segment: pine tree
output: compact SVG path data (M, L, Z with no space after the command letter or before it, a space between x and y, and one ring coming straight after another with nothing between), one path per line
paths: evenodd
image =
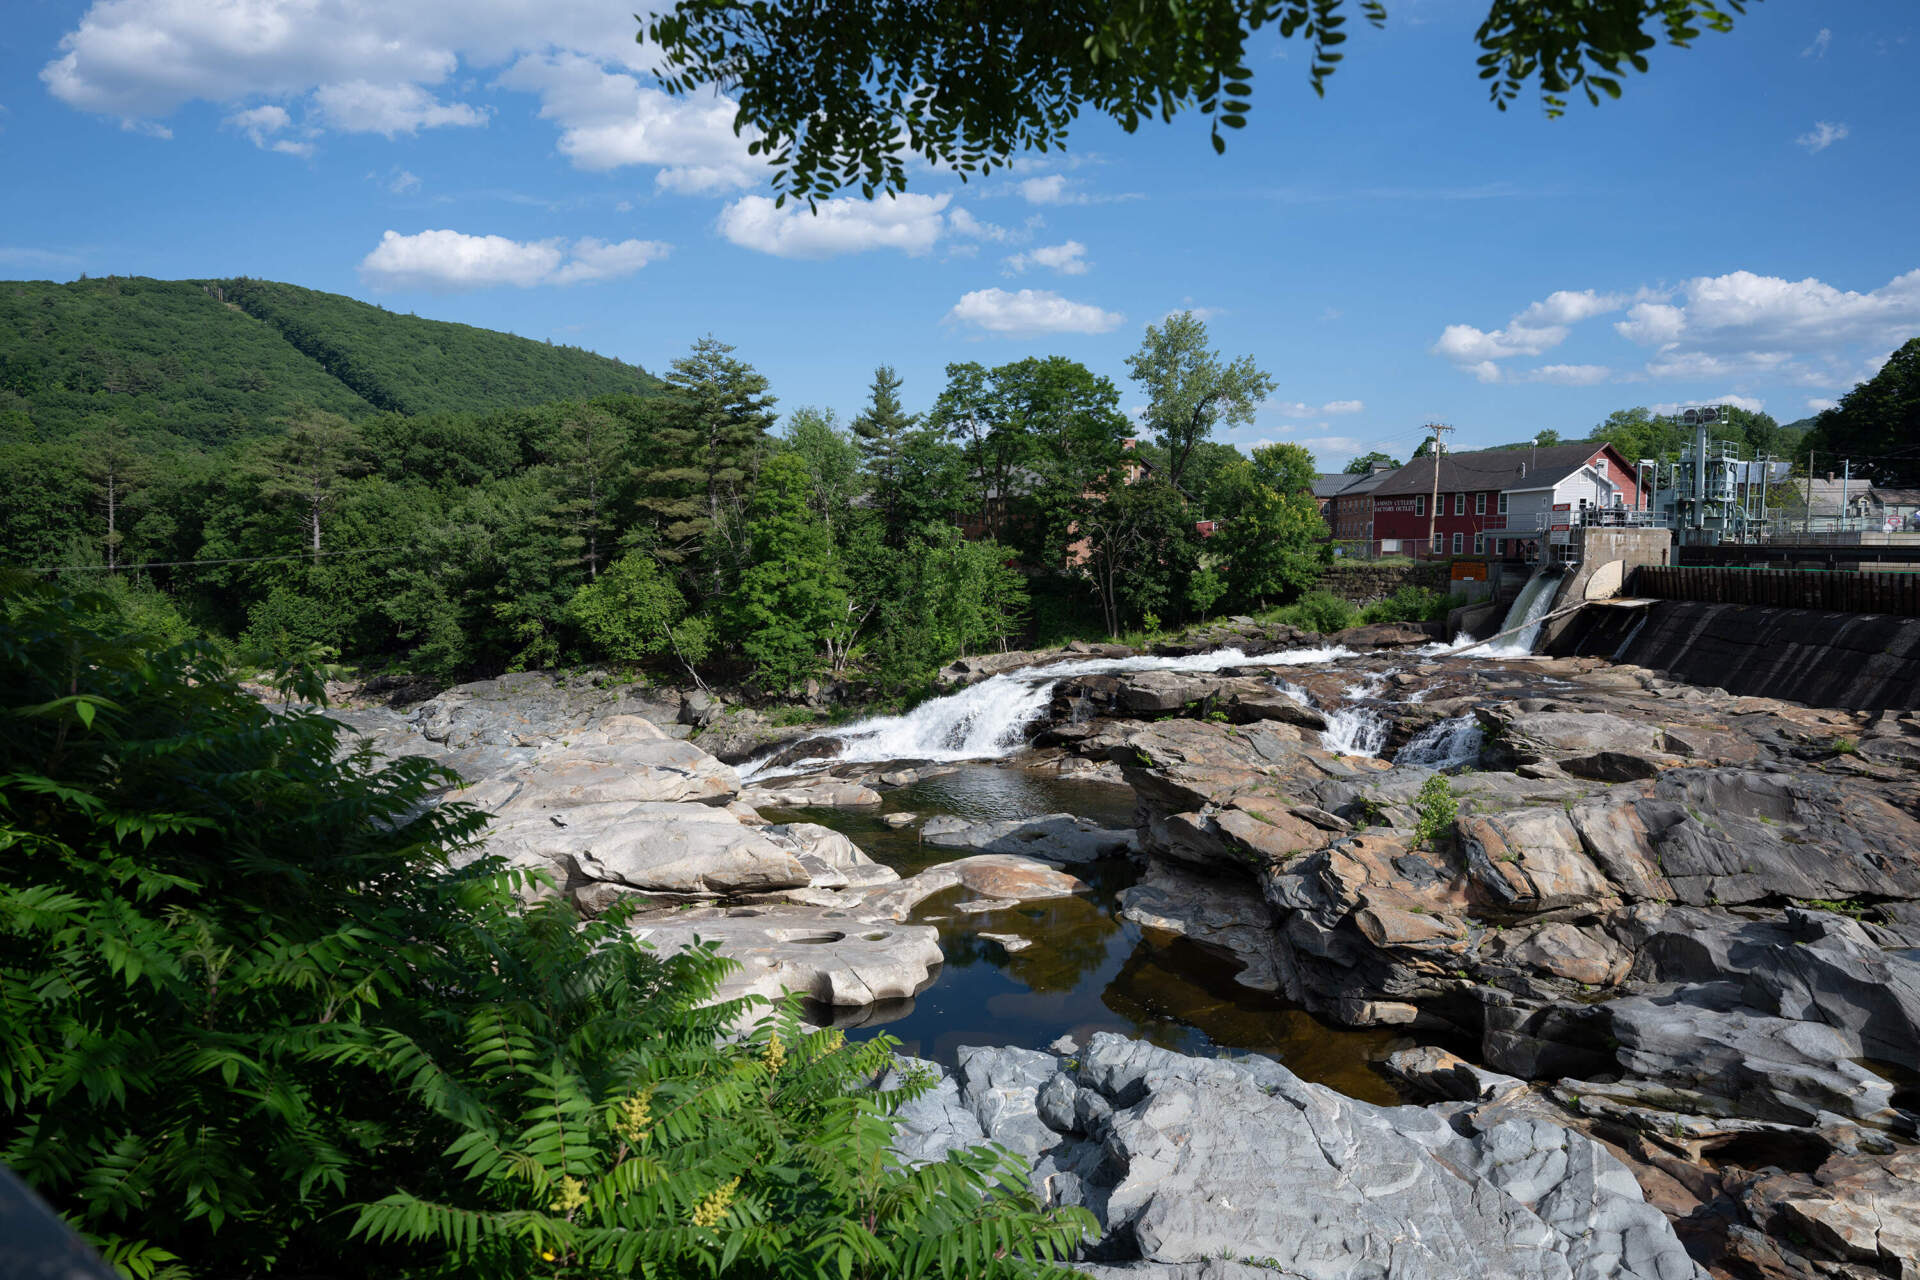
M876 369L867 406L850 424L860 451L862 467L867 476L882 519L887 546L900 546L906 526L901 492L908 437L920 419L905 412L898 395L902 382L891 366L881 365Z
M285 503L297 509L315 564L321 554L324 516L338 503L345 480L368 469L366 452L358 430L339 415L308 410L293 418L282 437L260 448L254 455L252 469L261 499L269 504Z
M124 559L121 553L126 540L127 511L129 498L150 479L150 464L137 447L124 424L115 419L95 426L75 441L85 471L95 490L96 503L105 521L105 531L101 539L105 564L109 573L116 572Z
M550 446L559 489L553 517L562 529L571 564L584 565L590 580L598 576L610 543L612 508L628 442L624 422L600 408L570 406L564 411Z
M672 565L704 560L708 595L720 592L726 549L710 545L716 530L724 537L731 531L727 517L740 499L775 418L768 380L746 363L732 357L733 347L709 335L696 342L691 353L672 362L665 393L656 400L649 442L652 447L637 475L643 487L639 505L653 524L661 560Z
M773 457L761 471L748 508L745 527L751 550L734 599L741 645L765 688L787 690L817 669L827 640L846 614L848 600L844 575L834 557L831 537L809 508L809 476L803 460L791 452Z

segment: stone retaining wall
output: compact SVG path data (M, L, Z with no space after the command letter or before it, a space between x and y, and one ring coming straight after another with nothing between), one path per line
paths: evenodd
M1405 585L1444 593L1450 589L1450 561L1421 561L1409 565L1337 564L1327 569L1319 584L1320 588L1354 605L1361 606L1386 598Z

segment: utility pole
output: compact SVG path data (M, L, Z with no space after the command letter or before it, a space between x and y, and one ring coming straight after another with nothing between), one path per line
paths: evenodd
M1843 462L1843 471L1839 530L1843 532L1848 528L1846 522L1849 518L1850 458Z
M1433 433L1433 479L1432 494L1429 505L1429 532L1427 536L1428 557L1435 555L1433 548L1438 510L1438 483L1439 469L1442 453L1442 435L1453 427L1437 423L1429 423L1426 428Z
M1814 480L1814 451L1810 450L1807 475L1807 494L1805 510L1803 517L1803 534L1810 533L1811 521L1811 507L1812 487Z

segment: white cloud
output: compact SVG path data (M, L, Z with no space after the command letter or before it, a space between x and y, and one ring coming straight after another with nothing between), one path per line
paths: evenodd
M1833 353L1857 343L1890 348L1920 328L1920 268L1867 292L1845 291L1811 277L1797 281L1745 271L1688 280L1677 288L1674 303L1636 305L1615 329L1631 342L1658 348L1657 359L1669 368L1687 367L1707 375L1778 367L1791 359Z
M1500 382L1504 373L1495 362L1520 356L1537 356L1565 342L1574 325L1598 315L1618 310L1630 301L1626 295L1584 290L1559 290L1517 312L1505 327L1488 331L1466 324L1447 325L1432 350L1484 382Z
M483 125L490 109L450 95L456 83L468 97L480 68L507 67L495 86L538 95L541 115L561 129L560 150L582 169L609 169L630 164L658 166L657 185L668 191L721 192L756 185L765 168L745 154L751 138L732 135L733 103L717 95L674 100L622 72L646 70L657 52L635 42L638 26L629 10L590 0L405 0L93 0L40 73L50 94L75 109L117 118L128 127L168 137L159 121L193 100L237 108L312 98L307 124L394 136L430 127Z
M1312 416L1317 412L1314 406L1303 402L1281 402L1267 401L1260 407L1281 417L1294 418L1303 418Z
M561 127L559 149L578 169L606 171L631 165L657 166L656 187L679 195L714 194L755 186L766 179L766 163L747 154L756 133L733 134L734 102L715 92L679 99L642 84L634 75L604 69L596 60L573 52L524 56L498 78L499 86L538 94L541 100L540 115Z
M1331 415L1336 415L1358 413L1364 410L1364 402L1358 399L1330 401L1321 407L1321 412Z
M1026 179L1018 184L1019 193L1030 203L1042 205L1054 205L1083 202L1084 197L1076 197L1068 191L1068 178L1061 174L1052 174Z
M718 228L733 244L782 257L816 259L883 248L897 249L917 257L935 246L946 226L942 213L952 196L907 194L864 201L854 199L822 201L814 211L798 203L776 209L774 199L761 196L745 196L728 205L720 216Z
M1807 409L1816 413L1837 407L1838 401L1826 398L1812 397L1805 401Z
M393 175L387 186L388 191L395 195L408 194L419 189L422 184L422 178L408 170L402 169Z
M310 156L314 149L312 144L273 136L291 127L291 118L286 110L278 105L266 104L224 117L223 124L240 131L258 148L304 157Z
M323 85L315 90L312 100L321 120L339 131L351 133L378 133L390 138L403 134L413 134L423 128L484 126L489 118L486 110L464 103L443 103L418 84L377 84L363 79Z
M1047 268L1066 275L1080 275L1088 272L1090 264L1085 260L1085 246L1077 241L1069 240L1061 244L1052 246L1039 246L1008 257L1005 261L1008 272L1015 274L1023 273L1030 268Z
M1124 315L1089 304L1072 301L1050 291L1024 289L1014 292L993 288L966 293L947 314L947 320L973 326L998 335L1029 335L1049 333L1102 333L1110 331L1124 321Z
M1847 124L1818 121L1812 130L1795 138L1796 143L1805 148L1811 153L1818 153L1848 136L1849 130Z
M1823 27L1819 30L1809 46L1801 52L1801 57L1824 58L1830 45L1832 36L1831 29Z
M1518 380L1554 385L1583 387L1596 385L1608 381L1613 372L1606 366L1591 364L1554 364L1542 366L1519 375Z
M1081 205L1135 200L1145 198L1139 193L1099 193L1088 191L1082 183L1061 173L1047 173L1021 180L1014 189L1030 204L1046 206Z
M592 237L583 237L573 242L569 261L552 275L551 283L563 285L612 279L633 274L655 259L665 256L669 246L659 242L631 239L615 243L604 242Z
M1366 450L1365 443L1357 438L1333 435L1303 437L1295 442L1311 450L1323 464L1330 460L1342 463Z
M406 236L389 229L360 265L360 274L373 288L456 292L508 285L525 288L548 284L564 285L609 279L631 274L668 251L666 244L629 239L612 245L589 237L569 243L563 239L523 242L496 235L472 235L440 228Z
M981 220L963 207L953 209L948 216L949 226L953 233L974 239L997 243L1004 243L1017 238L1019 234L1007 228Z

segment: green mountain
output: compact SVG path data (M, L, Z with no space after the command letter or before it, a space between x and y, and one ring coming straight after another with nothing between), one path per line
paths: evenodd
M645 393L658 384L640 367L582 350L453 323L404 316L353 299L274 282L251 280L167 281L115 276L67 283L0 282L0 431L29 438L58 439L93 419L114 419L142 434L165 432L206 445L263 434L299 406L357 417L384 410L410 414L489 410L618 393Z

